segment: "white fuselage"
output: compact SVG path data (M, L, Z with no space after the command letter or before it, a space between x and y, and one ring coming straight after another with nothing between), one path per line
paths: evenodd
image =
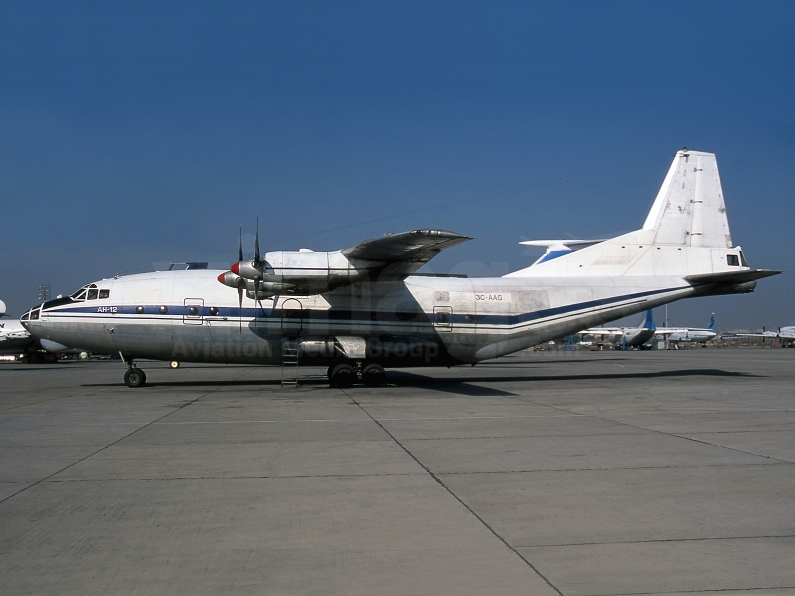
M667 335L670 342L694 342L703 343L711 340L716 337L716 332L709 329L686 328L676 329L668 329L662 328L657 330L659 332L670 331Z
M78 301L66 298L48 303L25 322L34 335L94 352L121 353L125 357L187 361L274 364L281 362L281 348L284 337L297 338L304 358L314 358L319 363L343 357L382 362L385 366L472 363L517 351L586 328L696 294L695 290L680 278L643 277L621 278L487 278L409 277L405 281L352 286L315 296L277 296L256 302L246 297L239 309L237 291L217 282L218 271L199 270L148 273L98 281L95 285L109 297Z

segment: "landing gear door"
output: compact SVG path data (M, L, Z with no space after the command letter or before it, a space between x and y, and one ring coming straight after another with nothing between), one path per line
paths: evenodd
M433 314L433 327L439 332L452 331L452 320L453 310L451 306L435 306Z
M184 307L183 324L202 325L203 321L204 300L199 298L186 298L184 301Z

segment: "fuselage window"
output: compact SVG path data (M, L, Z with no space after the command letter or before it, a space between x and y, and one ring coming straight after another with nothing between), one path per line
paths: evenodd
M99 299L105 299L109 298L110 293L110 289L100 289L99 292Z
M191 316L198 316L199 312L198 306L189 306L188 309L188 315Z
M733 255L729 254L728 256L727 254L727 262L728 266L739 266L739 259L737 255Z
M219 309L216 307L210 307L209 311L210 315L215 316L217 316L219 313Z
M95 289L89 289L87 298L88 300L92 300L97 299L98 295L98 290L94 288Z

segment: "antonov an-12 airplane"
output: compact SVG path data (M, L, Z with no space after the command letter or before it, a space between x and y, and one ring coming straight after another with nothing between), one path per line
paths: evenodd
M253 260L243 260L241 245L237 262L227 271L195 270L147 273L102 280L84 286L70 297L47 302L29 310L21 319L33 335L95 352L118 352L129 366L124 379L130 388L145 384L145 375L133 362L141 358L193 362L283 364L288 360L327 365L332 386L379 385L386 383L385 367L473 365L686 297L752 292L757 280L779 272L749 268L740 247L732 244L715 155L683 149L678 151L643 226L639 230L561 254L499 278L466 278L414 274L438 252L469 240L466 236L439 230L418 230L371 240L335 252L283 251L260 254L257 237Z

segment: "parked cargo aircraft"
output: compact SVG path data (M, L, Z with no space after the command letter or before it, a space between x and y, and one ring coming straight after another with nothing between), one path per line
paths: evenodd
M708 328L689 328L667 327L657 328L655 335L666 336L669 342L691 342L704 343L715 338L717 334L715 330L715 314L712 312Z
M652 315L652 310L648 309L645 318L638 327L596 327L587 329L582 331L582 335L591 335L595 337L596 342L601 344L608 343L624 348L639 347L651 340L655 333L655 326Z
M38 305L23 316L23 322L33 335L98 352L119 352L129 367L124 380L131 387L143 386L146 374L133 364L139 358L201 362L279 364L297 356L303 363L328 364L331 384L346 387L358 381L372 386L385 383L384 367L475 364L683 298L753 291L757 280L780 272L749 268L740 247L732 244L715 155L685 149L678 151L643 226L636 231L572 251L498 278L466 278L414 275L417 270L439 252L470 239L464 236L441 230L419 230L375 239L335 252L291 251L268 252L261 257L257 234L253 260L243 260L241 244L237 261L229 271L194 270L148 273L101 280L84 286L72 296Z

